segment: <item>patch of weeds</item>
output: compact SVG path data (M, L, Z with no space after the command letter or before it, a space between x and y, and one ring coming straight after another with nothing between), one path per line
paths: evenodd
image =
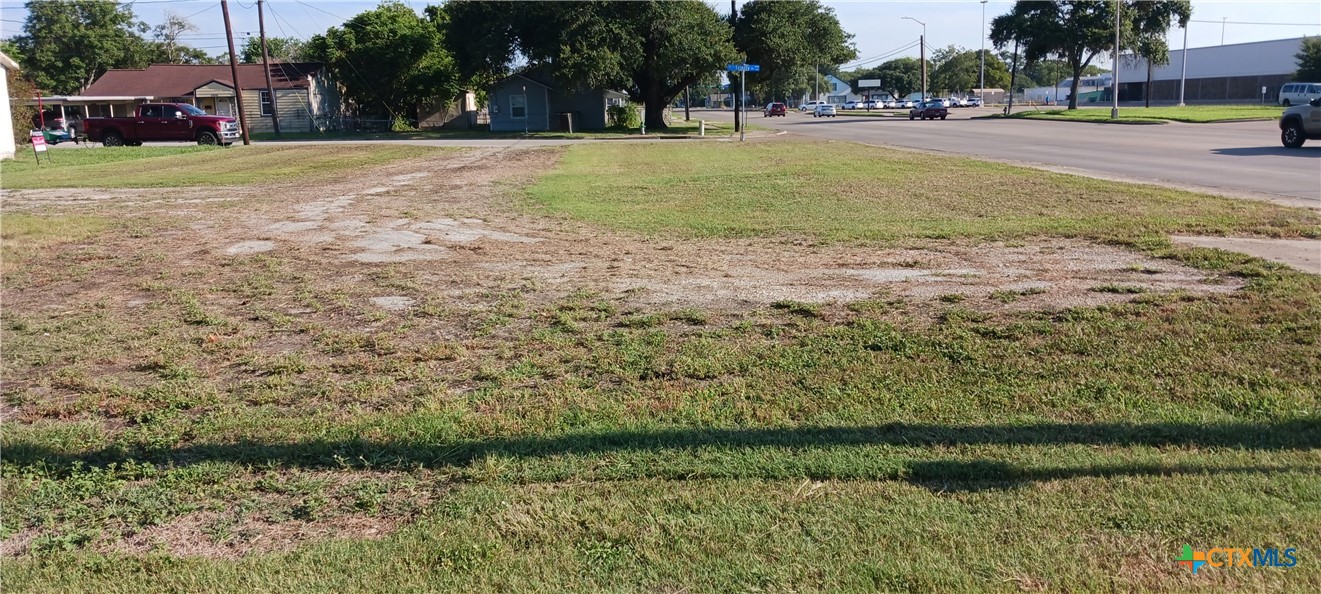
M437 342L419 346L413 349L411 358L415 361L449 361L456 360L466 355L467 351L462 345L453 343L443 342Z
M1018 300L1020 297L1046 293L1046 289L1038 287L1017 290L1001 290L995 291L990 294L989 298L1004 303L1011 303Z
M348 495L352 500L353 509L374 515L381 512L389 493L389 487L385 482L374 480L365 480L356 483L346 489Z
M938 298L941 302L948 303L959 303L965 300L966 298L963 294L946 294L942 295Z
M199 300L194 296L190 294L185 294L180 297L180 302L182 309L182 317L183 321L189 324L211 327L221 326L225 326L229 323L223 317L212 314L206 311Z
M656 314L634 314L621 319L618 323L619 326L627 328L643 329L656 327L663 322L663 318Z
M850 311L861 314L880 314L898 310L902 308L904 304L903 299L890 299L886 300L876 299L868 299L850 303L846 306Z
M772 308L787 311L785 312L795 315L806 317L820 317L820 305L807 303L791 300L781 300L773 303Z
M686 308L672 312L667 316L670 320L683 322L695 326L706 325L708 322L708 314L700 310L693 308Z
M1131 285L1109 284L1091 287L1089 290L1093 292L1119 294L1139 294L1149 292L1150 289L1143 287Z

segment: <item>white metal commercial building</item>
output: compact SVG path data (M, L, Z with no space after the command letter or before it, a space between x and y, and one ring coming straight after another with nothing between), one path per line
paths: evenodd
M1257 102L1276 103L1281 85L1291 81L1298 67L1296 56L1300 51L1303 37L1296 38L1187 49L1185 99L1186 103L1253 103ZM1180 79L1184 66L1184 51L1171 49L1168 65L1152 67L1151 101L1176 102L1180 99ZM1146 59L1125 56L1120 58L1119 91L1121 101L1140 101L1145 99L1148 71Z

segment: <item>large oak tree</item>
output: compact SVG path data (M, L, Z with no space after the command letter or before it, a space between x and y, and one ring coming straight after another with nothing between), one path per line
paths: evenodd
M476 85L484 85L508 74L520 59L530 66L548 66L561 84L571 88L617 89L626 92L632 101L644 103L646 127L665 129L664 110L686 86L702 80L738 57L731 39L731 28L710 6L696 1L497 2L478 0L460 0L443 6L450 19L445 38L463 74Z
M1166 32L1174 21L1185 27L1191 15L1190 0L1171 0L1156 2L1137 0L1123 0L1119 2L1088 0L1062 0L1051 2L1020 0L1009 13L994 18L989 38L999 49L1017 40L1023 47L1026 60L1030 64L1049 57L1057 57L1067 63L1073 75L1068 109L1076 109L1079 81L1086 67L1101 53L1115 51L1115 6L1120 6L1121 49L1138 49L1144 53L1159 53L1159 45L1152 41Z
M749 87L770 98L783 99L813 89L818 65L830 69L856 58L857 53L852 43L852 35L844 31L832 9L824 6L815 0L790 2L775 0L753 0L742 5L734 29L735 46L746 55L747 62L760 65L760 71L747 75Z
M153 49L140 35L148 30L146 25L136 20L130 7L107 0L71 0L62 2L31 1L26 3L27 16L22 34L13 39L25 73L44 94L75 94L80 92L108 70L114 68L140 68L150 64Z
M389 0L346 21L342 27L332 27L325 34L313 36L302 49L305 58L325 64L342 87L344 96L361 113L389 115L396 118L412 116L420 103L439 98L451 98L459 92L459 78L451 56L444 48L442 38L444 11L430 9L425 19L401 2Z

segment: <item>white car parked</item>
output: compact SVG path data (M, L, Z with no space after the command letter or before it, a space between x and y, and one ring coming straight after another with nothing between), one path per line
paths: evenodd
M816 107L820 105L826 105L826 101L809 101L799 106L799 111L802 112L815 111Z

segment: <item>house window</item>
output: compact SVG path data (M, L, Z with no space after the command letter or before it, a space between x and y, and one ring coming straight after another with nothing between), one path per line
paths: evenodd
M261 116L268 116L272 115L271 97L269 91L259 91L260 109Z
M526 110L526 95L518 94L520 95L510 95L510 117L513 119L524 119L527 117Z

